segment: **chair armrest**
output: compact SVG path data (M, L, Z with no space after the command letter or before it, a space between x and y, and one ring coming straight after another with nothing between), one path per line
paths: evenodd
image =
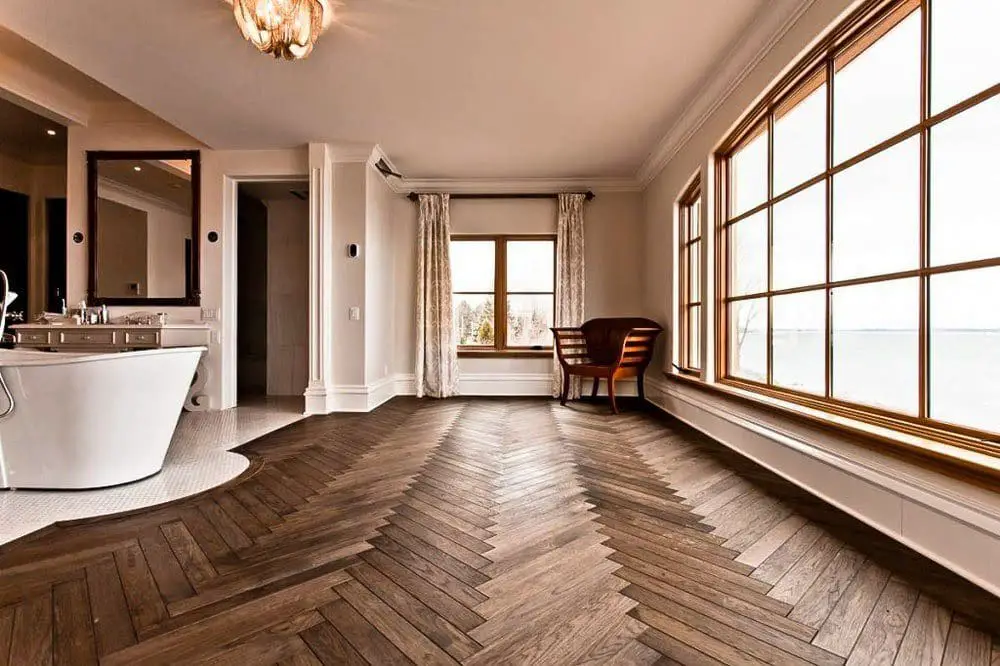
M586 338L581 328L575 327L554 327L550 328L553 333L557 358L563 366L571 365L570 360L574 364L586 362L589 356Z
M656 339L662 330L658 328L644 327L637 327L629 330L623 335L616 367L623 366L645 368L651 361Z

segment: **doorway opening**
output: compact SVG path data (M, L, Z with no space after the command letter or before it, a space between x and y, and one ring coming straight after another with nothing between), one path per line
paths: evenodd
M309 206L308 183L304 181L240 182L237 191L237 399L241 406L263 403L288 403L301 411L305 389L308 382L309 354Z

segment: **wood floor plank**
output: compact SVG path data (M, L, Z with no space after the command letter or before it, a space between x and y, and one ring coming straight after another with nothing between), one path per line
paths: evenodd
M991 641L989 636L957 622L953 622L948 637L942 662L942 666L989 666L991 659Z
M301 637L315 655L324 666L339 666L343 664L350 666L367 666L368 663L333 626L328 623L323 623L301 632Z
M892 664L901 643L918 595L916 590L898 580L890 579L874 608L847 662L848 666L874 666L880 664Z
M400 650L345 601L338 600L319 609L324 616L370 664L414 664Z
M896 663L917 666L936 666L941 664L950 627L952 614L950 610L942 607L925 595L920 595L910 619L896 658Z
M114 554L115 562L129 608L136 633L140 636L146 631L167 619L168 615L166 608L140 547L136 544L127 548L118 550Z
M382 573L369 564L365 563L351 568L350 573L362 584L457 661L470 657L480 650L482 646Z
M798 601L788 618L818 629L822 625L866 559L864 555L848 548L840 550L826 568L815 580Z
M483 623L484 619L460 601L449 595L446 591L430 582L426 576L422 576L379 549L360 554L363 560L405 590L409 591L440 616L464 632L468 632ZM471 606L480 602L472 601Z
M98 656L102 658L136 643L136 637L125 596L113 557L109 557L96 564L87 567L86 576L88 595L91 606L91 614L95 631Z
M9 666L10 645L14 623L15 609L14 605L0 608L0 666Z
M454 666L457 662L392 608L358 581L351 580L335 588L341 597L405 655L417 664L435 664L441 666Z
M762 666L766 663L716 638L663 614L658 611L640 604L630 612L631 615L660 632L676 639L692 647L697 646L697 651L701 652L730 666Z
M182 521L178 521L162 525L161 530L191 585L197 590L218 575L208 558Z
M9 663L13 666L22 665L45 666L53 663L53 625L52 592L50 590L43 594L36 595L16 608L10 642Z
M844 657L849 656L871 613L879 599L889 579L889 572L869 560L862 567L845 591L818 632L813 644Z
M79 579L55 585L53 589L53 663L57 666L63 665L84 666L97 663L97 652L86 584L85 580Z
M155 581L158 589L165 603L170 603L194 595L194 590L187 578L181 565L159 527L145 531L139 538L139 545Z

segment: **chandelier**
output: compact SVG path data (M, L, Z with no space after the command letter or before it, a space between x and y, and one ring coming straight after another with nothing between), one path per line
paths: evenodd
M300 59L308 56L320 35L333 22L334 14L330 0L226 0L233 5L235 19L244 37L263 53L290 60Z

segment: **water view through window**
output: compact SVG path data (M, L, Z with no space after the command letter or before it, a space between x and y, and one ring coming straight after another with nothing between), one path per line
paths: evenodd
M901 2L852 42L845 43L773 102L769 110L728 153L725 237L727 377L784 391L992 433L1000 433L1000 244L1000 222L991 200L1000 178L1000 66L996 66L997 39L962 36L1000 24L1000 3L990 0L931 2L934 48L925 43L920 24L928 3ZM921 56L929 58L929 80L921 77Z

